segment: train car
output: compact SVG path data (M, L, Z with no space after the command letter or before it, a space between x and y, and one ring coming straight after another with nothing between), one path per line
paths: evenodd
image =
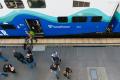
M107 28L110 22L118 4L116 0L0 0L0 37L25 37L27 36L27 32L32 31L34 32L36 37L55 37L79 35L90 34L102 33L106 32L106 28Z
M114 15L114 16L110 25L111 29L111 32L114 34L118 34L119 36L120 32L120 2L119 5Z

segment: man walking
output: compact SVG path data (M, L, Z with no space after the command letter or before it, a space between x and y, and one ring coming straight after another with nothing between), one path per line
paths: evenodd
M53 73L56 77L58 80L59 78L59 73L60 69L59 65L53 64L50 66L51 73L52 71Z

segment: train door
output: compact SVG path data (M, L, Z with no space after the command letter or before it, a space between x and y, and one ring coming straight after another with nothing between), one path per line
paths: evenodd
M39 20L35 19L27 19L25 20L30 30L34 31L35 32L35 36L38 37L44 37L44 34L40 23Z

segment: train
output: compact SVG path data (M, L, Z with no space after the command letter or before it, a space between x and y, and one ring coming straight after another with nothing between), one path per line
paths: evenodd
M0 0L0 37L24 37L29 36L26 34L30 31L32 31L34 32L36 37L45 37L43 38L52 37L68 37L79 36L77 37L88 35L88 37L91 37L96 34L108 34L108 29L112 27L114 24L115 27L113 31L113 26L112 28L112 32L115 33L117 32L120 33L120 28L119 26L115 26L117 24L113 19L114 19L113 16L119 16L117 9L120 10L120 9L118 9L119 4L117 0ZM93 34L91 35L89 36L89 34Z
M120 7L119 5L115 13L111 22L110 21L110 26L108 27L112 28L110 30L111 33L115 33L120 34ZM120 3L119 4L120 6Z

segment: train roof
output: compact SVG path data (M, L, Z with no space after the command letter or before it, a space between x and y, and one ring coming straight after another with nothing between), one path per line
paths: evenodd
M1 11L0 11L0 15L3 16L7 14L12 12L14 10L18 10L16 11L20 10L29 11L36 12L49 15L50 16L55 16L55 17L59 16L63 16L63 15L65 16L77 14L77 15L81 15L81 17L85 12L85 14L89 12L89 14L90 14L92 10L92 14L95 10L95 13L99 15L100 11L102 14L100 15L106 14L104 15L111 16L112 16L114 12L115 11L118 4L117 0L96 0L98 1L94 0L0 0L0 10L3 10ZM83 14L81 14L81 10L82 12Z

